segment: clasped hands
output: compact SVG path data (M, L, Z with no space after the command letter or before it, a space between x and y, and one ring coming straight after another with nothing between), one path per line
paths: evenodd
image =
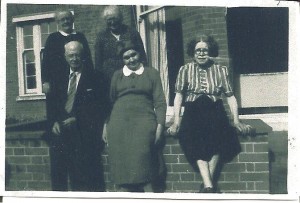
M73 124L76 122L76 118L75 117L72 117L68 118L65 120L61 122L55 122L52 128L52 132L56 135L60 135L61 134L62 128L68 128Z

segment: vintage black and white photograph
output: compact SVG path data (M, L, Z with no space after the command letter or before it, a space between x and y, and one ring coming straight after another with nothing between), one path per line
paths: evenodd
M253 6L159 5L101 4L53 4L49 1L42 4L35 3L7 2L2 6L6 11L5 150L5 194L36 192L51 192L54 196L60 192L108 192L120 194L174 193L200 195L226 194L287 195L298 190L289 186L290 176L289 148L294 137L289 131L289 83L291 63L290 43L291 33L291 8L288 4L269 6ZM71 198L73 193L67 193Z

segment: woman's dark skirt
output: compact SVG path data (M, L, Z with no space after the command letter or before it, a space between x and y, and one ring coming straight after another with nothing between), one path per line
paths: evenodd
M230 125L222 100L215 101L214 103L208 96L204 95L198 98L193 102L187 102L185 105L185 111L183 116L179 133L179 141L188 161L194 166L195 166L197 160L202 160L209 161L213 155L218 154L226 162L231 160L239 153L241 149L235 128Z

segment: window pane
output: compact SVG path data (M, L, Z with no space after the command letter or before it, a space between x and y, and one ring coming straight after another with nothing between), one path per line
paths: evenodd
M228 40L228 45L230 54L232 57L232 66L235 72L240 74L261 73L284 72L288 72L288 8L249 8L232 8L228 9L227 18Z
M36 74L35 64L33 63L29 63L31 64L26 64L26 75L29 76L35 76Z
M48 33L48 23L46 22L42 23L41 23L40 27L41 25L41 33Z
M42 34L41 39L42 48L43 47L45 47L45 44L47 39L49 35L50 34Z
M34 76L30 77L27 77L27 89L35 89L36 87L36 77Z
M59 29L57 29L57 25L55 21L51 22L49 24L49 33L55 32Z
M27 49L33 48L33 36L24 36L24 48Z
M33 50L29 50L31 51L26 51L24 54L24 59L26 60L24 60L26 64L30 63L34 63L35 61L34 53Z
M24 36L29 35L33 35L33 26L31 25L27 25L23 27L23 32Z

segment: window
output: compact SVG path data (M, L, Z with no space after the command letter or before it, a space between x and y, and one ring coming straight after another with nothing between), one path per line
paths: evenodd
M264 8L266 7L256 8L246 7L240 8L228 8L226 17L227 19L228 43L231 65L235 74L234 82L234 86L238 103L241 108L240 112L245 114L254 113L274 113L287 112L288 100L288 42L289 32L288 16L289 12L288 8Z
M180 67L184 64L184 56L182 24L181 20L182 16L181 11L182 7L166 6L142 6L137 8L138 16L142 19L139 29L146 48L149 64L150 66L155 68L159 70L165 95L168 106L173 106L175 95L174 91L176 78Z
M58 29L54 19L54 13L48 13L44 14L39 14L23 17L17 17L13 18L13 22L16 23L17 43L18 74L19 84L19 95L16 100L29 100L44 99L45 95L42 93L41 72L41 67L42 55L45 43L48 36L53 32L57 31Z
M235 69L235 73L242 74L261 73L288 72L288 8L250 8L246 7L244 8L229 8L227 12L228 41L230 54L232 59L232 64Z

